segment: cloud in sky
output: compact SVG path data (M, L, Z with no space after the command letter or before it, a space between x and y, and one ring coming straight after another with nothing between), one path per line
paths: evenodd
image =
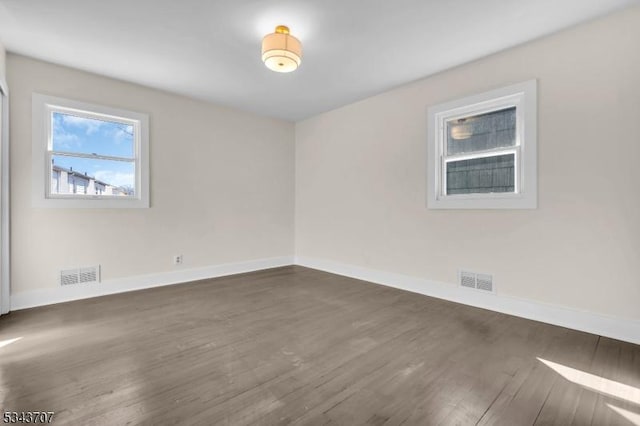
M133 126L129 125L116 125L112 127L111 132L113 135L115 143L119 144L125 141L127 142L131 142L133 133Z
M86 135L91 135L99 131L107 122L102 121L93 119L89 119L65 114L60 114L62 121L65 125L73 126L78 128L85 132Z
M78 144L79 140L78 136L74 134L65 132L65 131L58 128L54 128L54 132L53 136L56 144L65 149L69 150Z
M121 123L81 117L62 113L54 112L52 121L53 133L53 150L73 152L131 158L133 154L134 140L133 136L134 130L133 126Z
M101 131L106 135L112 136L117 140L121 141L127 139L131 139L133 134L133 126L115 122L98 120L63 114L60 114L62 123L66 125L71 126L83 131L88 136L90 136Z

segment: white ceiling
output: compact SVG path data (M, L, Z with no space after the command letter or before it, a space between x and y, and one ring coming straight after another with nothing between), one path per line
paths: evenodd
M9 51L265 115L294 121L350 103L393 87L522 43L633 4L639 4L638 0L228 0L0 0L0 39ZM303 63L297 72L280 75L268 70L260 61L261 38L279 24L286 24L303 43Z

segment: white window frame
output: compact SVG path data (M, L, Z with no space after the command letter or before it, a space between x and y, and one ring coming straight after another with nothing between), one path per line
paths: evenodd
M433 209L537 209L537 80L531 80L526 82L459 99L433 106L428 109L427 208ZM509 108L516 106L516 146L448 156L446 154L447 121ZM446 162L503 155L515 154L515 193L483 193L446 195Z
M33 206L43 208L149 208L149 119L147 114L51 96L34 93L32 97L32 163L32 192ZM51 178L52 134L51 117L54 112L74 115L80 117L120 123L133 126L134 132L135 194L131 197L123 197L93 194L82 195L72 194L51 194ZM109 160L117 159L108 156L74 153L73 156Z
M9 134L9 93L7 84L2 75L0 73L0 103L2 104L0 121L0 315L6 314L10 311L11 263L10 238L10 187Z

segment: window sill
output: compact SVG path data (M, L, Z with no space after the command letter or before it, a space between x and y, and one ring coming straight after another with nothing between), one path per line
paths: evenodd
M497 209L537 209L537 200L535 196L517 195L501 195L500 194L485 197L480 195L474 196L468 196L458 197L454 196L437 198L429 195L427 206L430 209L480 209L484 210Z
M93 198L72 199L68 198L39 198L33 200L32 206L35 208L82 209L126 209L149 208L149 199L138 199L134 198L128 199L115 199Z

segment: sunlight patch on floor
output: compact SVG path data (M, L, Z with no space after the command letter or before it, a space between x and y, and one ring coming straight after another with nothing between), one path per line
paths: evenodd
M18 337L18 338L3 340L0 341L0 348L7 346L18 341L22 339L22 337Z
M541 358L536 358L543 363L566 379L574 383L599 393L605 395L640 405L640 389L615 381L611 380L579 370L546 360Z
M608 407L629 421L634 425L636 426L640 426L640 414L636 413L614 406L610 404L606 404Z

